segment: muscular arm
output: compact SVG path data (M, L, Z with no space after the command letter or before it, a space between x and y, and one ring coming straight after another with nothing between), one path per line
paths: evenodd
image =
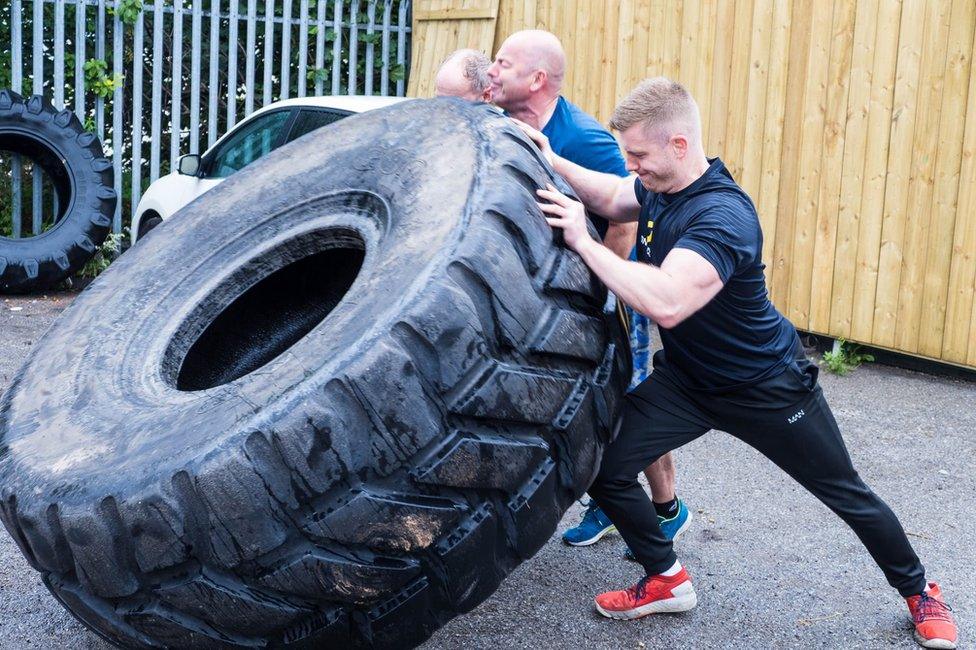
M702 256L691 250L676 248L668 254L660 267L621 259L606 247L591 239L588 244L581 245L577 251L593 272L624 302L639 312L651 318L663 328L669 329L677 325L706 305L722 289L723 284L715 268Z
M555 170L567 180L589 211L604 217L611 222L634 222L639 218L640 206L634 191L634 176L622 177L612 174L599 172L587 169L555 154L551 149L548 139L544 134L521 121L512 119L536 145Z
M554 169L567 180L587 208L592 212L600 215L612 222L636 222L641 208L634 191L634 176L623 177L589 170L553 153L551 158Z
M551 187L547 190L538 190L539 197L549 202L539 204L540 209L547 214L547 222L552 226L563 230L566 244L578 253L587 265L621 300L667 329L676 326L708 303L724 286L716 268L697 252L681 248L673 249L666 257L660 267L621 259L612 251L589 236L585 224L585 211L582 204L567 197Z

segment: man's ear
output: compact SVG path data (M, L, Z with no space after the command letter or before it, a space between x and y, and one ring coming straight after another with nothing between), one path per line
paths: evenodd
M538 70L534 73L532 82L530 85L530 90L534 92L544 87L547 81L548 76L546 71L542 70Z
M689 147L687 137L679 133L674 135L670 138L669 145L671 146L676 158L683 159L687 154Z
M491 103L493 99L493 91L490 85L483 92L481 96L481 101L485 103Z

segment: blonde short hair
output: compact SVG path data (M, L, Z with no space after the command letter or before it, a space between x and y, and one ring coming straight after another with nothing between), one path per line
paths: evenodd
M659 135L668 138L677 131L685 131L687 138L701 140L701 131L699 110L696 102L687 89L679 83L663 76L646 79L636 86L616 107L610 121L610 127L618 131L624 131L638 124L642 124L646 133Z

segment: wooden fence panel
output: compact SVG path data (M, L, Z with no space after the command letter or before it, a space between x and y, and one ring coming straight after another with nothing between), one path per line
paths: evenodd
M976 5L970 0L686 0L498 0L494 42L488 46L470 30L463 32L445 22L414 23L437 48L425 47L417 34L410 88L429 84L436 65L452 49L474 45L492 54L508 34L524 28L547 28L562 39L569 61L562 93L605 123L615 104L642 78L667 75L684 83L700 102L707 154L720 156L756 203L765 233L763 252L772 301L802 329L965 365L976 365L976 119L976 68L973 64ZM416 6L458 17L457 11L483 12L487 1L429 0Z

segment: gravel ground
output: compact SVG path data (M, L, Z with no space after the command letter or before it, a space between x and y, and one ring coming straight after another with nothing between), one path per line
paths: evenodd
M578 647L585 648L840 648L915 648L906 609L849 529L769 462L732 437L713 432L677 452L679 491L696 518L678 545L678 554L694 577L700 605L692 612L627 622L610 621L595 614L591 598L596 592L629 584L639 577L637 566L622 559L623 542L614 535L589 548L566 548L555 535L536 557L519 568L486 603L442 628L423 648L427 650ZM861 475L898 513L930 576L944 586L961 627L961 647L972 647L976 633L976 552L976 384L871 364L844 378L822 374L822 383ZM0 648L108 648L106 644L84 629L49 595L8 536L0 535ZM42 332L70 301L73 294L53 294L45 297L0 299L0 390L4 390ZM575 524L583 508L575 505L560 523L560 531Z

